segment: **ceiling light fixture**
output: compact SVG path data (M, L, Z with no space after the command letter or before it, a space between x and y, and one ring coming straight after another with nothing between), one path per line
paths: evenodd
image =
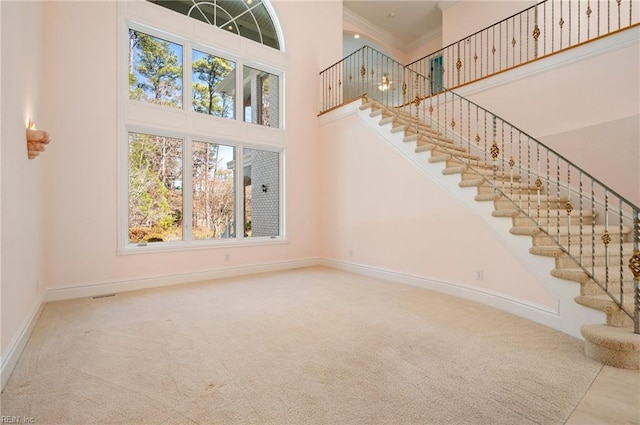
M354 36L355 39L359 39L360 37L360 35L356 33Z
M383 91L383 92L389 90L391 86L392 82L393 81L390 81L386 74L385 74L382 79L382 81L380 85L378 86L378 90Z

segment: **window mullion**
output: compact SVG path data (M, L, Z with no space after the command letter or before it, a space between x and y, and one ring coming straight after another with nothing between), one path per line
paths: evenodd
M193 112L192 102L193 96L193 84L192 79L193 73L192 66L193 68L192 53L192 44L187 41L183 43L183 109L187 115Z
M182 219L183 235L183 240L188 243L193 240L193 224L192 222L193 212L193 142L191 136L184 137L183 154L183 215Z
M240 240L244 239L245 223L244 216L245 218L244 193L244 168L243 147L242 143L235 146L236 152L236 177L235 175L236 192L235 207L236 215L235 219L236 223L236 239Z

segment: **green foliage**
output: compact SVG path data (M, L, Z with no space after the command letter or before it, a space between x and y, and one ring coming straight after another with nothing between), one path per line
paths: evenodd
M179 56L171 49L172 43L130 29L129 34L130 61L129 68L130 98L147 101L153 103L178 107L182 106L182 67Z
M140 228L151 229L162 234L174 233L181 228L182 195L179 186L182 180L181 151L182 140L136 133L130 133L129 140L129 216L130 242L145 240L146 234L141 234ZM167 236L162 238L167 241ZM137 229L132 233L132 229Z
M227 117L233 117L233 97L224 93L217 92L216 87L222 80L234 71L234 63L225 59L210 55L206 55L194 61L192 66L193 70L193 100L192 100L194 111L211 115Z

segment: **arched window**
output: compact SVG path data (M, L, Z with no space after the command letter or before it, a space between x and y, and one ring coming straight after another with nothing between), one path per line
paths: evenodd
M192 18L231 32L246 38L279 50L280 46L275 26L268 10L262 0L147 0L149 1Z
M119 112L119 253L206 248L244 244L286 243L284 169L287 144L284 115L285 55L277 20L266 0L176 0L172 1L151 0L143 2L119 2L119 73L118 84Z

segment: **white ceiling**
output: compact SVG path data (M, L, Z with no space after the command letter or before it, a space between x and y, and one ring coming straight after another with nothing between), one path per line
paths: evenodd
M411 1L399 0L395 1L373 0L345 0L343 4L345 9L345 16L349 17L351 21L360 20L361 26L365 26L364 30L373 30L377 36L400 50L407 51L417 46L418 42L423 43L440 33L442 22L442 13L438 4L449 3L442 1L427 1L417 0Z

